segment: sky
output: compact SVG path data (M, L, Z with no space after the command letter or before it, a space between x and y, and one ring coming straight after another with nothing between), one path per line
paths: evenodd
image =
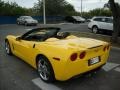
M104 4L108 2L108 0L82 0L82 7L83 11L87 11L97 8L101 8L105 5ZM65 0L67 1L73 5L74 5L76 10L79 11L81 11L81 0Z
M104 4L108 2L108 0L82 0L83 2L82 7L83 11L87 11L97 8L101 8L105 5ZM6 2L8 1L11 2L15 2L19 5L23 7L30 8L34 6L34 2L35 3L38 1L36 0L2 0ZM81 9L81 0L65 0L74 6L76 11L79 11L80 13ZM115 0L119 2L120 2L120 0Z

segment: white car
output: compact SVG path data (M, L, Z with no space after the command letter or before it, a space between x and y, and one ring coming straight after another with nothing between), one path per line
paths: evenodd
M106 17L100 16L98 17L93 17L88 25L88 28L92 30L93 33L99 33L100 31L105 32L113 32L113 18L111 17Z
M31 25L37 25L38 23L38 21L34 19L30 16L19 16L21 17L17 18L17 22L18 26L20 24L26 25L24 26Z

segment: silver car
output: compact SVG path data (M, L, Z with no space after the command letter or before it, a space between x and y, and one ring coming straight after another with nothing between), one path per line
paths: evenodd
M18 25L22 24L26 26L29 25L37 25L38 23L38 21L34 19L30 16L19 16L21 17L17 18L17 23Z

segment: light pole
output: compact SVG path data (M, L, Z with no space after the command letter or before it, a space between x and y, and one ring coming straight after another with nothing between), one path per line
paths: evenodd
M81 1L81 17L82 15L82 0Z
M45 25L46 23L46 16L45 5L45 0L43 0L43 19Z

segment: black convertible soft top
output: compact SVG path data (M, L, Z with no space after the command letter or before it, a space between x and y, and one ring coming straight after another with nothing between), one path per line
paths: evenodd
M44 29L45 30L56 30L55 33L57 34L61 29L57 27L45 27L41 28L36 28L32 29L21 36L21 38L23 38L27 35L33 32L36 32Z

